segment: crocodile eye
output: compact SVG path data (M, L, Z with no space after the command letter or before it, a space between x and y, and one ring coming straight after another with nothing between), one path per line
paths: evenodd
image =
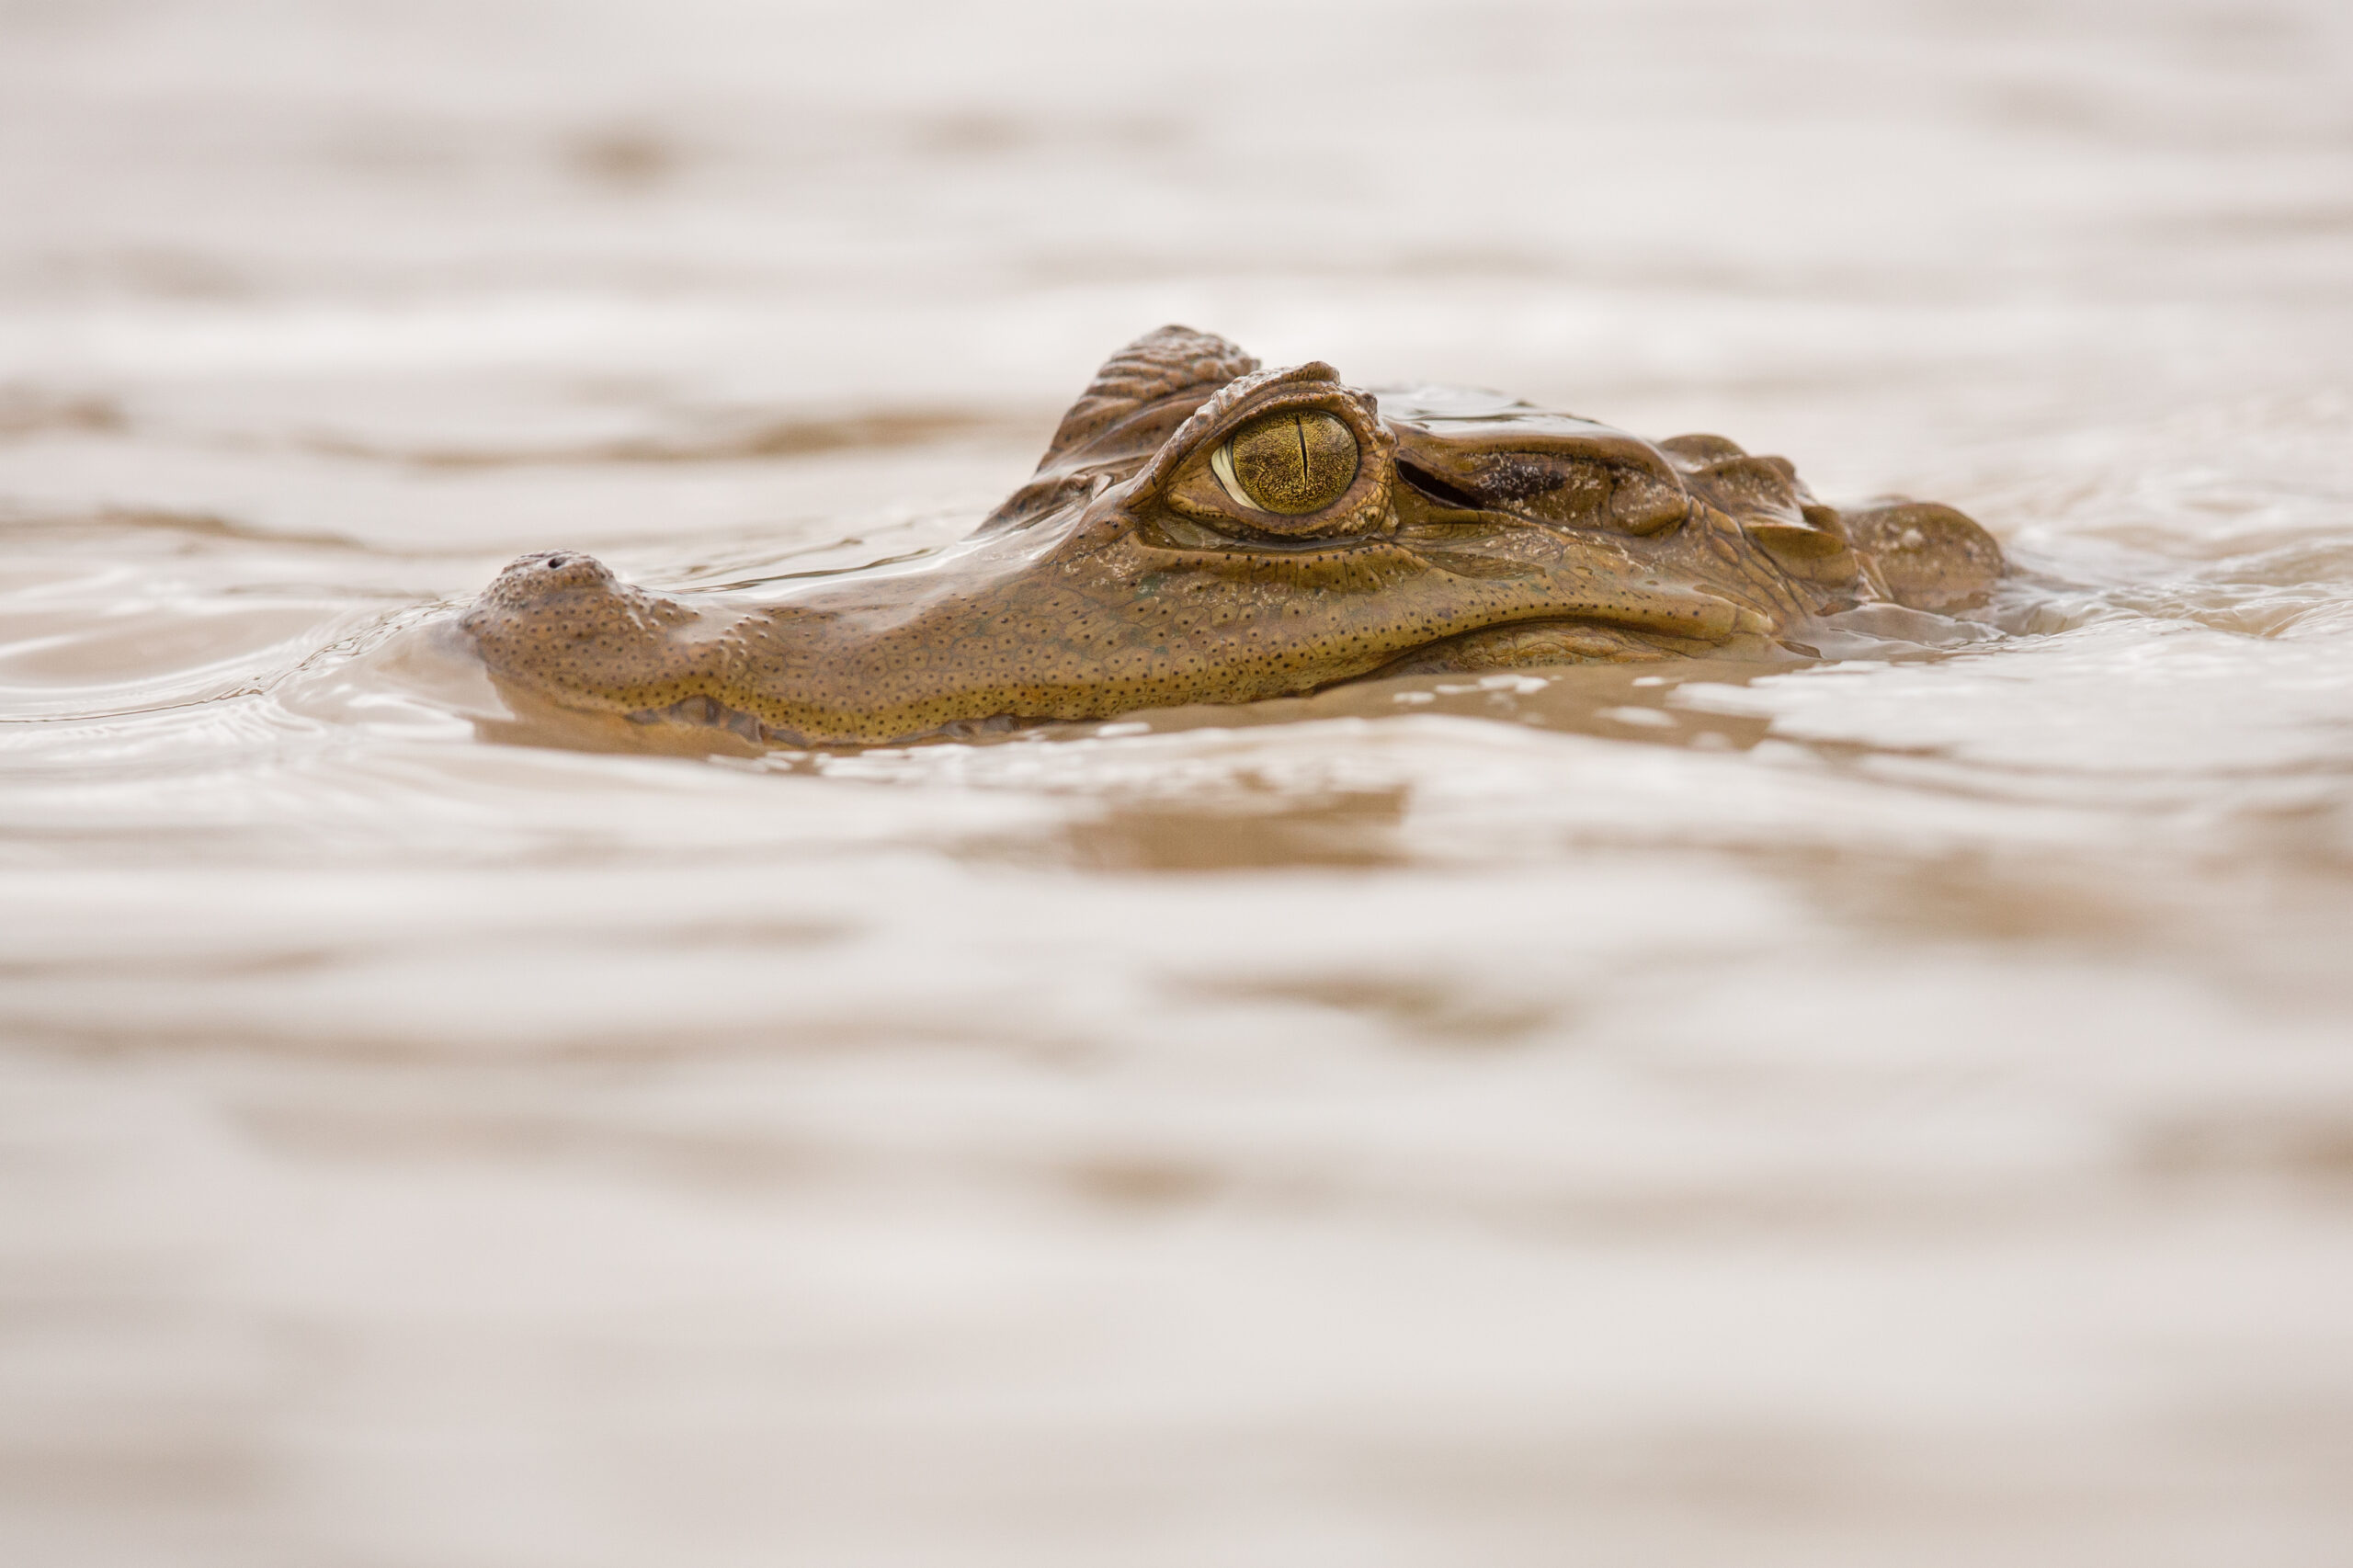
M1239 503L1285 516L1302 516L1321 510L1346 494L1358 472L1359 455L1356 437L1345 423L1329 414L1311 409L1271 413L1241 427L1213 452L1210 465L1228 494Z

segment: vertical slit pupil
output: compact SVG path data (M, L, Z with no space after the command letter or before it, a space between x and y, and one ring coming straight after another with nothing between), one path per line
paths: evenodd
M1227 443L1225 455L1238 486L1254 504L1275 513L1296 516L1321 510L1343 494L1354 481L1361 459L1355 437L1346 424L1328 413L1312 409L1274 413L1242 427Z

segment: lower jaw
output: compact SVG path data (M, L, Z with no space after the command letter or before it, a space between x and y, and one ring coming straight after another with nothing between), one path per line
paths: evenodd
M1595 664L1649 663L1726 653L1725 644L1576 620L1562 619L1511 623L1461 634L1408 652L1361 679L1401 676L1475 673L1529 667Z
M1053 722L1009 715L954 721L922 732L902 735L868 735L855 738L839 735L812 735L767 722L757 716L704 695L683 699L658 709L639 710L623 715L631 726L723 732L759 747L850 749L930 741L970 740L1007 733L1030 725Z
M683 699L659 709L640 710L626 714L627 721L635 725L666 724L724 730L756 744L790 744L799 738L782 735L754 714L725 705L705 695Z

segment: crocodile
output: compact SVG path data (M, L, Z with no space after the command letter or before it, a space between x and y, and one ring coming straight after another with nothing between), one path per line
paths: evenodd
M1819 501L1783 458L1754 455L1712 434L1654 440L1495 394L1434 387L1376 393L1351 386L1324 361L1269 369L1223 337L1168 325L1115 353L1061 421L1036 472L961 542L928 556L799 581L761 597L654 593L575 550L517 558L459 621L498 684L536 702L657 725L717 726L761 746L858 745L963 735L1038 722L1098 720L1149 708L1291 697L1368 677L1584 664L1807 656L1806 629L1820 617L1874 603L1943 613L1982 603L2006 568L1986 530L1950 506L1891 497L1843 509Z

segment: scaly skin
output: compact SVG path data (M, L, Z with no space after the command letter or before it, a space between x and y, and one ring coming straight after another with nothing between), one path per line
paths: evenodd
M811 581L779 602L652 595L576 551L533 554L510 564L460 621L499 682L554 705L662 723L723 726L755 742L863 744L955 733L993 721L1098 719L1142 708L1294 696L1366 676L1712 655L1763 656L1800 638L1812 617L1876 600L1938 610L1980 599L2003 567L1991 537L1951 508L1899 501L1840 512L1817 503L1782 459L1750 457L1717 436L1651 442L1590 422L1478 394L1423 392L1374 399L1319 362L1270 373L1224 340L1170 326L1120 352L1065 417L1036 476L962 543L932 558ZM1238 429L1294 427L1321 436L1319 483L1353 437L1358 459L1344 493L1305 515L1256 507L1211 460Z

